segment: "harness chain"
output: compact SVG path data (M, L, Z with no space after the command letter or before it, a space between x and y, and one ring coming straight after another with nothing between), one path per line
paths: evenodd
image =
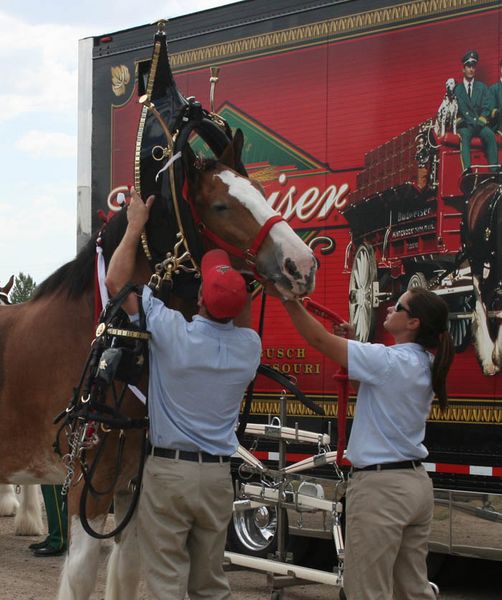
M138 502L147 444L148 418L134 419L122 414L121 409L128 383L135 383L146 365L146 344L150 336L145 327L145 316L140 304L140 330L123 325L124 315L121 306L131 291L138 290L136 286L129 284L107 303L96 331L96 335L79 383L73 394L68 408L56 418L55 423L64 418L56 439L55 448L61 455L59 439L63 429L66 433L69 452L62 457L67 470L62 492L65 496L71 486L78 462L84 483L80 499L80 517L83 528L91 536L100 539L108 539L118 534L128 524ZM144 429L139 466L132 501L125 516L112 532L103 534L92 529L87 518L86 508L88 493L95 497L109 494L114 488L120 474L127 429ZM97 490L92 483L98 465L107 443L109 433L115 430L119 431L117 458L113 480L107 490ZM87 450L97 447L91 465L87 464ZM107 390L112 387L113 407L106 404ZM123 381L122 389L118 394L115 384L115 378ZM98 427L101 432L101 440L98 434Z

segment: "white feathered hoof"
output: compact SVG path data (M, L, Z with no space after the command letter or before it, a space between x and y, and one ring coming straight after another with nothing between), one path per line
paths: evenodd
M0 517L13 516L16 514L17 509L19 505L18 499L16 497L13 486L4 484L0 485Z
M15 535L24 536L40 536L44 534L44 528L42 518L41 502L38 485L26 485L22 487L20 506L17 511L14 523L15 529Z

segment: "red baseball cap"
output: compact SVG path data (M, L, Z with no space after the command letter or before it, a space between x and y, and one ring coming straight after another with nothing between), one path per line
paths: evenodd
M202 287L202 299L210 315L217 319L230 319L236 317L243 309L247 300L247 293L245 280L241 274L231 266L228 253L221 249L213 249L203 255L201 263Z

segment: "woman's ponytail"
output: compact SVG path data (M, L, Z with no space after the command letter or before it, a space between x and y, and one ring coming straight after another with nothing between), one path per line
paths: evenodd
M448 305L440 296L422 288L409 288L410 297L409 303L411 316L420 319L420 326L415 341L428 349L436 350L432 368L432 386L434 393L438 400L441 410L445 410L448 404L447 385L447 375L453 361L455 350L452 338L448 331Z

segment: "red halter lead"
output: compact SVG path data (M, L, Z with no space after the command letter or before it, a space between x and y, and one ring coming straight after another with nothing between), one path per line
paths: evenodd
M255 266L256 256L271 228L277 223L284 220L282 216L278 214L270 217L263 225L251 245L248 249L243 249L228 243L216 234L208 229L202 221L198 220L197 224L200 230L203 235L229 254L236 257L245 259L248 264Z
M337 382L338 386L338 404L337 427L337 455L336 460L338 465L342 465L343 455L346 444L346 429L347 413L348 391L348 376L346 368L340 367L333 377ZM302 302L305 308L312 313L329 320L334 324L340 324L344 321L337 313L308 298L304 298Z

